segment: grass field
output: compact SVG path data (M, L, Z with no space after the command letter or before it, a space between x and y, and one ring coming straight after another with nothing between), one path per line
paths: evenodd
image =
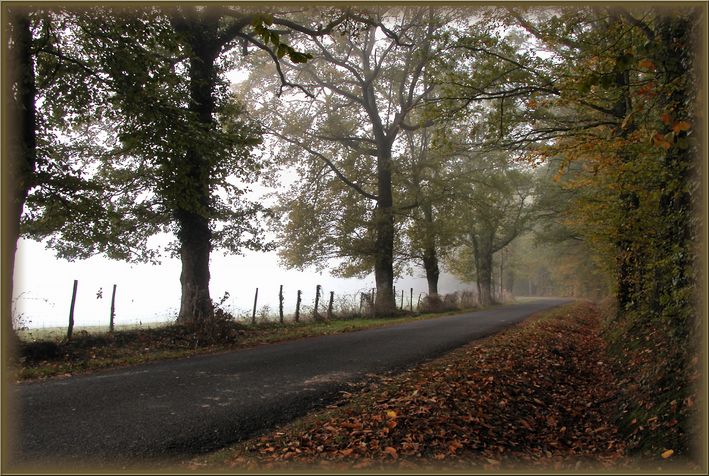
M67 330L66 326L60 327L25 328L17 331L18 336L24 341L43 340L60 340L66 337ZM161 322L153 322L126 324L115 324L114 331L118 332L145 329L150 329L161 328L172 324L172 321L165 321ZM75 326L73 330L74 334L86 333L94 335L108 333L110 328L106 325L101 326Z

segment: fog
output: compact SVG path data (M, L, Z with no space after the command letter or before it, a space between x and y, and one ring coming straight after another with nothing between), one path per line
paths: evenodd
M74 317L76 326L108 325L112 287L117 284L115 325L163 322L176 317L180 298L180 259L163 259L160 265L132 264L110 260L99 256L72 262L56 258L51 250L47 250L43 243L21 238L18 245L13 306L14 314L22 325L33 328L63 326L68 323L73 281L78 279L78 286ZM319 272L313 269L302 271L281 269L275 252L247 252L242 256L226 256L220 251L212 252L210 292L213 300L219 301L227 291L229 295L222 306L237 317L251 315L255 290L259 288L257 314L261 314L267 305L273 317L277 316L279 286L284 284L284 313L294 313L297 290L302 290L302 306L313 307L316 284L321 284L324 298L333 290L337 300L346 295L353 302L359 299L356 293L370 290L375 287L373 274L364 279L349 279L333 277L325 271ZM405 289L405 307L410 301L410 287L414 289L414 306L420 294L426 292L426 282L421 269L420 274L405 277L396 281L398 303L401 297L401 289ZM471 288L449 274L442 274L439 286L441 294Z

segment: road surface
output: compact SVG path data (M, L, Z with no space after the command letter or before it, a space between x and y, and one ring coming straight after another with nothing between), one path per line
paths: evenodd
M11 446L10 452L3 455L6 467L67 468L128 468L143 464L147 466L215 450L300 416L315 408L335 399L348 383L365 379L367 374L402 370L419 362L436 357L476 339L484 337L523 320L532 313L568 302L560 299L545 299L521 304L497 307L493 309L329 336L308 338L237 351L143 364L138 366L102 371L87 375L18 384L11 386L8 416L12 425L6 435Z

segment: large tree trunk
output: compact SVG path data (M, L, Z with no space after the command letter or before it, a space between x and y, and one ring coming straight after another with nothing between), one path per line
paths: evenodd
M36 162L36 118L35 101L36 93L35 74L32 55L32 38L29 15L18 11L10 11L8 16L9 20L9 37L11 41L4 44L9 58L8 67L9 76L3 99L8 108L7 141L7 155L2 162L3 217L7 217L3 229L3 240L2 259L4 266L2 300L4 304L2 312L5 317L3 324L3 332L10 334L11 328L11 305L13 294L13 280L15 257L20 231L20 222L28 192L31 186Z
M479 262L479 266L477 270L477 280L479 287L480 294L479 299L481 306L487 306L494 303L492 292L492 278L493 264L492 253L483 252L478 261Z
M434 296L438 295L438 283L440 272L438 264L438 260L435 243L435 235L433 219L433 212L430 204L426 203L423 207L424 218L427 235L425 239L423 254L423 261L428 287L428 292L429 296Z
M375 257L375 279L377 290L375 306L376 313L381 316L390 315L396 311L396 306L393 289L394 272L393 267L394 237L394 223L391 163L391 144L382 144L379 148L379 154L377 163L378 183L378 198L375 213L376 246Z
M487 306L494 303L492 285L493 260L492 241L484 237L481 239L472 235L472 238L476 268L476 277L478 293L478 299L481 306Z
M633 296L635 292L634 285L638 279L637 272L638 252L633 245L633 238L635 234L633 213L639 206L638 194L629 188L621 176L619 187L619 200L622 205L620 212L624 214L619 231L620 238L616 242L616 256L617 312L620 316L630 304L634 302ZM614 80L615 86L622 92L613 107L613 111L619 118L626 117L629 111L632 111L632 102L629 89L630 79L628 68L616 71ZM618 137L625 138L635 128L631 120L626 127L618 127L615 133ZM624 164L633 159L628 153L621 151L621 159ZM611 12L611 22L620 22L617 12ZM622 57L619 56L616 60L620 65Z
M202 137L210 135L206 134L192 139L183 164L187 178L184 193L185 201L180 203L174 213L178 224L178 235L182 268L180 279L182 295L178 321L202 327L213 319L213 306L209 291L209 260L211 248L211 231L209 227L209 217L210 197L209 193L210 159L209 154L210 146ZM207 131L214 127L213 116L215 106L214 93L217 78L214 61L220 49L216 45L217 22L212 19L207 19L192 24L187 38L193 54L189 64L190 86L190 99L189 110L194 113L203 131Z
M438 295L438 283L440 272L435 247L429 247L424 251L424 255L423 259L428 287L428 295L433 296Z

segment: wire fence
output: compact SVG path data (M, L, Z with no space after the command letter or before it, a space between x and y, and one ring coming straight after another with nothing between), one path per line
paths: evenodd
M311 320L352 319L376 316L376 288L361 288L353 292L336 292L318 285L312 290L291 290L288 294L280 284L277 295L273 289L262 290L261 299L266 302L259 303L259 289L255 288L252 306L238 305L234 296L227 292L215 302L215 309L219 309L227 316L244 325L274 322L295 322ZM74 328L74 309L88 303L97 307L97 300L87 300L85 295L77 301L77 282L75 279L71 297L71 307L66 310L50 299L33 295L29 292L23 292L13 300L13 327L22 335L43 336L52 334L59 335L65 332L69 338ZM96 318L76 326L77 331L83 330L95 333L117 329L152 328L173 324L178 316L178 309L173 307L149 314L132 313L125 307L116 314L116 299L126 305L127 297L121 295L114 286L110 301L110 311L101 309ZM397 311L413 313L475 308L479 305L476 290L465 290L433 296L410 287L394 289ZM57 325L57 316L68 311L68 326ZM98 300L102 299L102 288L95 294ZM140 302L131 308L140 310ZM34 307L34 312L27 312L27 307ZM243 302L245 292L240 295ZM102 302L104 308L108 303Z

